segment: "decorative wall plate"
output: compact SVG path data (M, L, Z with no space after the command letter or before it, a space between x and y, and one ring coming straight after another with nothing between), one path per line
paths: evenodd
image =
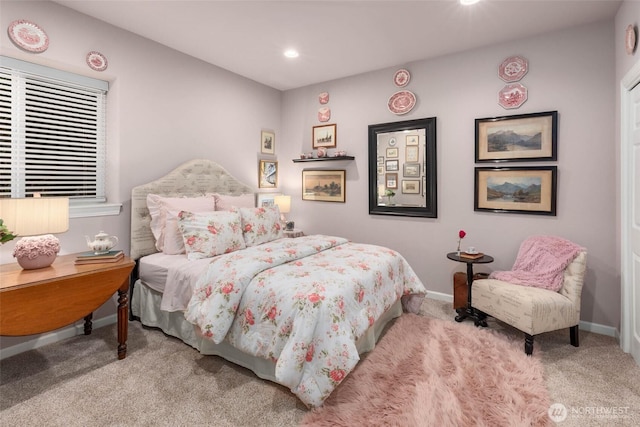
M412 110L415 105L416 101L416 97L413 93L409 91L403 90L395 93L389 98L388 103L388 109L393 113L399 115L405 114Z
M528 92L527 88L522 85L518 83L506 85L498 94L498 104L506 109L512 109L520 107L528 98Z
M324 93L320 93L318 97L320 105L321 104L327 104L329 101L329 93L327 92L322 92Z
M499 77L506 82L515 82L521 80L528 71L528 60L520 56L512 56L507 58L500 64L499 69Z
M44 52L49 47L49 38L43 29L36 24L26 20L17 20L10 23L7 31L10 38L16 46L29 52L38 53Z
M405 87L409 82L411 77L409 71L405 69L399 69L394 75L394 84L398 87Z
M103 71L107 68L108 64L106 57L100 53L95 51L92 51L87 54L86 59L88 66L94 70L99 71Z
M331 116L331 112L330 108L326 107L323 107L318 110L318 120L321 122L325 122L329 121Z
M636 30L633 24L631 24L626 28L625 39L625 50L628 55L632 55L635 50L637 41L636 38Z

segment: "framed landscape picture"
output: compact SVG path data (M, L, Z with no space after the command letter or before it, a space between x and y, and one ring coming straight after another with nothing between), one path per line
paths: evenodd
M420 177L421 167L420 163L404 163L403 166L403 176L406 177Z
M325 125L313 126L312 131L312 148L325 147L327 148L336 147L337 139L337 124L327 124Z
M475 119L475 162L483 162L530 161L557 161L557 111L537 113L479 119Z
M402 193L405 194L419 194L420 192L420 181L418 180L402 180Z
M486 168L479 167L475 168L475 183L474 210L479 211L534 214L556 216L556 210L557 166L541 166L539 167L508 167Z
M346 170L305 170L302 171L302 199L305 200L335 202L345 203L346 199Z

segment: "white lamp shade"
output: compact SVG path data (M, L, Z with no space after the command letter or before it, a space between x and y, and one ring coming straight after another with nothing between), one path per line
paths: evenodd
M20 236L31 236L45 234L50 234L67 232L69 223L69 199L58 197L34 197L30 198L0 198L0 217L9 231Z
M274 204L278 206L279 210L282 214L291 212L290 211L291 205L291 197L286 195L282 195L278 196L275 196L274 200Z

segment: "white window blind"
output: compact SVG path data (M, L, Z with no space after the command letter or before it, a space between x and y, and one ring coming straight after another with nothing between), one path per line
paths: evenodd
M76 202L106 202L105 186L106 142L105 130L107 82L1 56L0 61L0 197L23 197L39 193L43 196L65 196Z

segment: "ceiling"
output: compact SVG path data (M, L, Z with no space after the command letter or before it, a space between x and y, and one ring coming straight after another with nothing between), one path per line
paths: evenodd
M186 0L52 0L60 4L157 42L184 53L279 90L285 90L408 63L544 33L560 29L613 18L621 2L616 0L482 0L473 6L461 6L457 0L385 1L283 1L261 0L254 1ZM296 48L301 55L294 59L284 57L283 53L286 48Z

